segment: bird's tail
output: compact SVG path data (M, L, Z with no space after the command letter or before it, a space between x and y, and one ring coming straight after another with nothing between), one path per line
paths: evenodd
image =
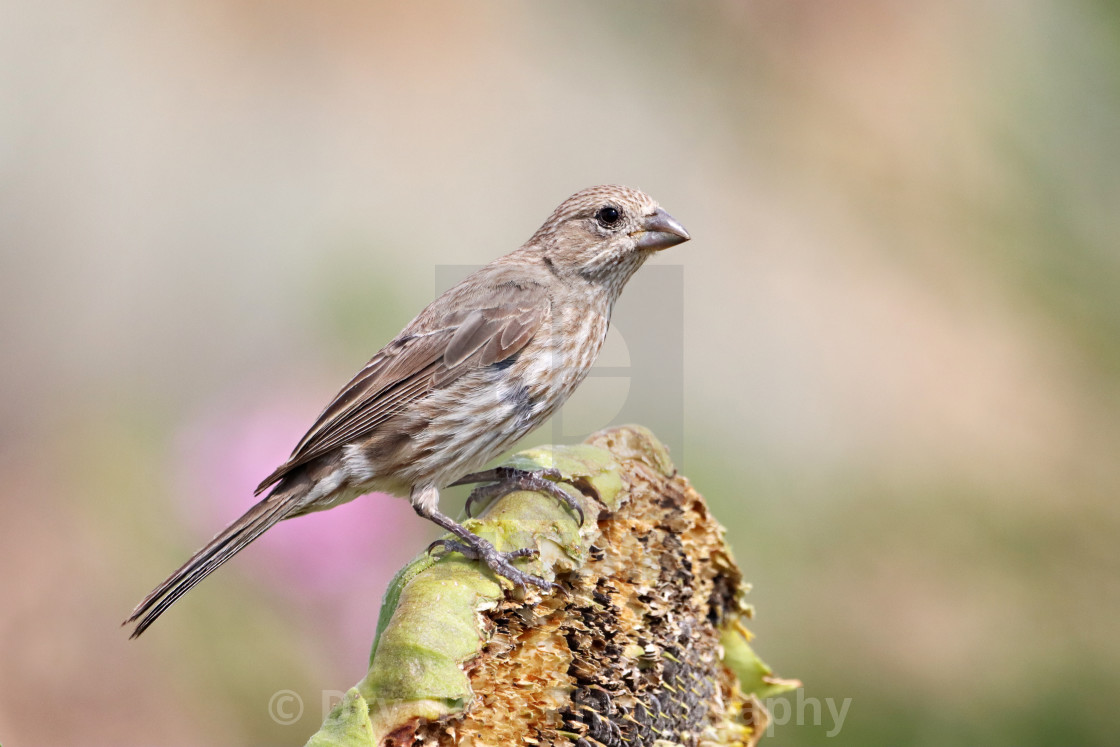
M276 523L294 514L299 505L295 495L286 490L277 490L260 501L198 551L181 567L159 585L137 605L130 616L122 625L137 623L129 638L137 638L165 611L184 594Z

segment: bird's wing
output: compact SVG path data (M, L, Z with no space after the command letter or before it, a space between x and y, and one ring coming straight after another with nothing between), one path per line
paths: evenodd
M257 487L257 495L277 482L294 469L337 448L366 436L395 414L433 390L447 385L468 372L509 359L524 348L547 318L550 306L548 293L542 285L534 284L501 284L451 310L434 323L419 325L415 322L373 358L330 403L294 450L290 458Z

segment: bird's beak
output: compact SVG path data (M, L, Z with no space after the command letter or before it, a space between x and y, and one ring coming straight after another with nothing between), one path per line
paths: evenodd
M682 225L663 209L659 208L654 212L645 218L641 229L632 234L637 239L636 246L641 249L659 251L684 242L690 240L690 235Z

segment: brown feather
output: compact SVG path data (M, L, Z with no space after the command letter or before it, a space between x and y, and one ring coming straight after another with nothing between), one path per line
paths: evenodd
M143 633L161 614L183 595L273 525L288 516L296 505L287 495L275 493L256 504L236 521L216 536L138 604L124 624L139 621L130 637L135 638Z
M437 387L446 386L470 371L506 360L526 346L549 315L550 299L544 286L534 283L502 283L489 286L488 292L461 298L462 307L444 315L437 329L424 329L427 319L423 313L392 342L376 355L332 401L297 446L289 459L260 484L255 491L259 494L302 465L369 434L381 424Z

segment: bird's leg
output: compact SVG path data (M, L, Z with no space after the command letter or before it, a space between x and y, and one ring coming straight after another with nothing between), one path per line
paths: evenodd
M470 559L482 561L496 574L507 579L522 588L530 584L547 591L554 588L555 584L519 570L512 565L511 561L519 558L535 556L539 551L532 548L524 548L509 552L500 552L494 545L473 533L438 510L438 489L428 486L413 489L409 499L417 514L433 522L456 536L459 540L443 539L437 540L429 546L429 552L439 545L448 551L458 552Z
M470 474L456 481L451 485L459 485L483 482L490 483L474 489L467 500L465 508L468 516L472 516L471 509L473 504L479 501L500 497L519 490L525 490L543 492L553 497L578 515L579 525L583 525L585 518L583 508L579 501L556 483L563 478L559 470L553 468L530 471L509 467L498 467L493 469Z

